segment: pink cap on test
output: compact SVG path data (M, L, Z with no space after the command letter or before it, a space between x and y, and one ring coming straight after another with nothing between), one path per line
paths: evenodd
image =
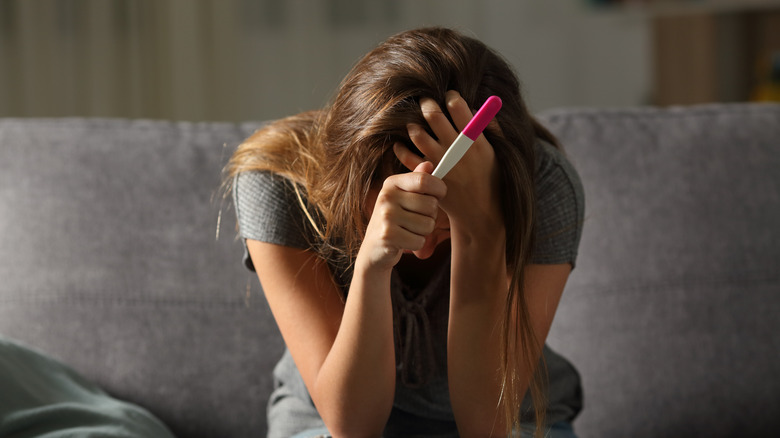
M489 97L482 106L476 113L471 120L463 130L462 133L463 134L473 141L475 141L494 117L502 106L502 102L500 98L494 95Z

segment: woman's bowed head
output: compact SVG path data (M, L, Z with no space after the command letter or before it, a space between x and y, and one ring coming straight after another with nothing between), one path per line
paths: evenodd
M433 135L429 134L423 126L410 122L407 127L409 139L422 156L412 151L402 142L393 143L393 152L398 161L413 173L383 174L381 188L375 184L369 189L366 217L370 218L364 241L380 244L374 249L362 245L361 251L377 252L368 259L391 268L396 265L404 251L411 252L420 259L428 259L442 241L449 240L452 227L475 238L492 239L503 236L499 198L498 175L493 148L481 134L464 159L475 162L457 166L448 174L447 183L433 176L434 163L439 163L447 149L472 117L471 109L456 90L445 92L445 103L455 126L432 98L420 98L420 107ZM454 191L448 194L448 186Z
M461 436L507 436L518 430L522 401L529 388L533 398L538 434L545 422L545 366L538 366L553 312L538 311L559 298L525 290L529 285L542 283L543 274L530 278L528 267L534 243L535 203L534 183L535 143L539 138L556 145L555 138L530 115L520 94L520 84L507 62L480 41L445 28L426 28L396 34L365 55L345 77L330 105L323 109L285 118L263 127L239 147L228 166L228 180L245 171L270 171L292 182L315 238L307 252L249 240L247 244L259 276L278 325L320 416L333 436L380 436L390 415L397 381L390 277L393 270L411 283L426 283L432 265L450 262L447 374L453 416ZM501 96L502 109L443 180L431 175L444 154L489 96ZM343 266L351 274L347 285L340 285L333 266ZM297 276L304 267L315 275ZM565 283L568 270L555 281Z

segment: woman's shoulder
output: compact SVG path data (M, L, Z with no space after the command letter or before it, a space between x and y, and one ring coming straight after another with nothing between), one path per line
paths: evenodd
M536 220L535 231L537 244L534 253L534 261L540 263L563 263L568 262L574 265L584 220L584 189L578 173L563 150L543 140L538 140L536 146L535 192L536 198Z
M584 201L584 189L579 174L563 149L541 139L535 145L536 158L535 179L537 199L544 199L550 190L560 195L568 195L575 198L576 202L581 205Z
M535 145L536 159L536 179L537 183L541 183L549 179L562 179L567 180L570 184L578 186L573 188L580 188L582 186L578 172L569 159L564 149L554 145L547 141L538 139Z
M243 238L300 248L309 248L312 240L311 228L303 209L307 204L301 189L288 179L278 174L267 171L246 171L238 174L234 179L232 193L240 233Z

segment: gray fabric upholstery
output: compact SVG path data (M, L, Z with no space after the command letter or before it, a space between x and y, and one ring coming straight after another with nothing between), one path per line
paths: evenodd
M0 334L19 339L59 358L118 397L139 403L160 417L180 437L244 437L265 435L265 403L272 388L271 371L284 349L256 279L241 266L242 246L235 240L233 211L219 198L220 169L238 143L260 124L192 123L86 119L0 120ZM581 437L766 436L780 430L780 356L780 269L780 105L731 105L667 109L563 110L544 113L541 118L563 142L586 187L586 219L577 265L568 285L549 340L552 347L573 361L583 376L586 409L574 425ZM224 210L218 241L215 237L220 207Z
M586 217L578 261L563 298L550 339L550 345L572 360L583 376L585 407L574 428L584 437L755 437L776 435L780 427L780 337L780 203L780 105L733 105L696 108L556 111L543 114L542 121L559 136L581 176L586 192Z
M230 437L257 436L265 427L265 404L272 384L270 371L283 352L281 340L255 278L241 266L242 246L236 241L233 214L226 206L219 241L216 232L221 199L218 195L221 167L238 142L250 134L256 125L198 124L141 121L68 119L64 120L0 120L0 334L21 340L63 360L114 395L143 405L162 419L180 437Z

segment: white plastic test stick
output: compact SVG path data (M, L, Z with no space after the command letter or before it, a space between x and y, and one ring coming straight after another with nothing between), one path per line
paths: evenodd
M472 118L467 125L450 146L433 172L432 175L442 179L460 160L501 108L502 102L500 98L496 96L490 96Z

